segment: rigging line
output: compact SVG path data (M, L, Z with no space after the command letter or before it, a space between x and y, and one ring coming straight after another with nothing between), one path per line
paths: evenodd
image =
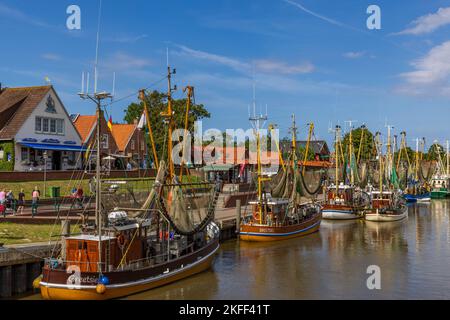
M112 105L127 99L138 94L140 90L136 92L134 92L128 95L118 99L116 99L110 102L103 105L102 107L111 106L113 106ZM143 89L146 90L150 89L158 84L167 78L167 76L164 76L164 77L157 81L156 81L147 87Z

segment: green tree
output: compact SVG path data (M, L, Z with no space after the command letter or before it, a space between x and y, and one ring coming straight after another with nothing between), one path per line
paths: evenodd
M444 161L446 152L442 145L441 145L437 143L433 143L435 144L431 145L428 151L424 156L424 159L427 160L438 160L440 155L442 160Z
M167 95L155 90L146 96L146 101L149 112L149 116L158 157L165 157L167 153L167 134L168 130L167 126L167 122L161 114L167 112ZM172 103L174 126L175 129L184 129L185 125L185 119L187 99L183 98L184 99L172 99ZM201 119L208 118L211 116L203 104L190 103L191 104L188 116L188 130L193 134L194 122ZM131 103L124 112L125 112L124 120L128 123L132 123L142 115L144 108L143 102L142 101L138 103ZM147 143L149 143L149 138L146 136ZM152 147L149 145L149 150Z
M364 126L359 128L352 130L352 137L353 147L355 158L359 157L358 156L359 150L361 145L361 149L360 158L362 160L369 160L373 158L374 154L374 135ZM344 137L343 142L343 152L348 152L348 148L350 135L348 132ZM361 137L363 137L362 146L361 143Z

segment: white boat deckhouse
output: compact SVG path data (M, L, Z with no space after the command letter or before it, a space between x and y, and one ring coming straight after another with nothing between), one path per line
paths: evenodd
M63 104L52 85L47 86L8 88L0 89L0 171L43 171L46 166L46 170L72 170L82 168L80 153L84 151L80 135L75 128Z

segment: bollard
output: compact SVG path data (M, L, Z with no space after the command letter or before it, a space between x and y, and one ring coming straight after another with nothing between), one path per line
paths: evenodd
M241 218L241 201L242 200L238 199L236 201L236 231L234 232L238 233L240 232Z

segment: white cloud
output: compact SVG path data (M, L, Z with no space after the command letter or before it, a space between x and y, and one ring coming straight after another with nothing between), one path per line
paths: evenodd
M350 59L357 59L362 57L367 53L364 51L358 51L356 52L347 52L343 54L344 57Z
M138 69L147 67L152 65L152 61L148 59L135 56L122 52L117 52L109 57L102 65L109 69L118 71L130 69L134 68Z
M277 61L271 60L254 60L255 69L261 72L273 73L290 74L297 74L310 73L314 71L314 65L309 62L306 62L302 64L292 65Z
M404 30L394 34L399 35L418 35L430 33L442 27L450 24L450 7L445 8L439 8L437 12L435 13L422 16L413 21L411 27Z
M250 62L215 54L193 49L182 45L178 45L176 46L182 50L174 54L183 55L210 62L226 66L241 73L251 73L253 69L258 72L276 74L298 74L311 73L314 69L314 65L309 62L305 62L298 64L289 64L279 61L267 59L258 59Z
M406 83L399 87L397 91L408 94L433 94L448 95L450 92L450 41L447 41L434 47L423 57L411 63L415 70L400 75Z
M45 53L41 55L42 58L47 60L54 61L59 61L63 59L58 55L53 53Z
M188 56L199 59L208 61L227 66L238 71L241 70L246 70L249 68L249 64L239 61L239 60L227 57L198 50L195 50L185 46L181 45L177 45L181 50L179 54Z

